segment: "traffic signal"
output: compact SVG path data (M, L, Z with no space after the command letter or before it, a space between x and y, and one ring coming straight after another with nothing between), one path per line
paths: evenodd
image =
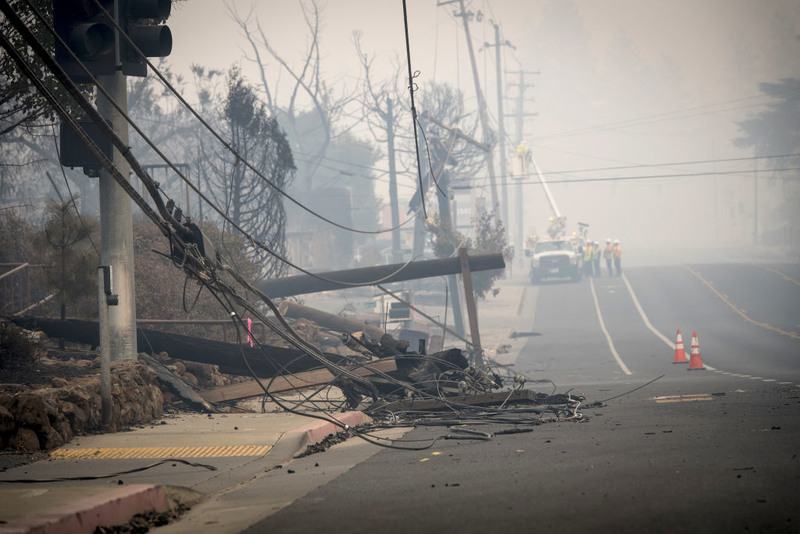
M115 46L115 34L113 24L93 0L55 0L53 4L54 26L56 32L78 58L93 75L112 75L116 69ZM78 63L72 59L66 48L56 38L55 49L55 57L57 62L76 83L88 83L90 80ZM107 12L113 13L113 0L99 0Z
M160 23L170 16L172 0L119 0L119 25L142 53L147 57L164 57L170 55L172 48L172 36L169 27ZM128 76L147 77L147 65L145 59L132 47L126 38L120 38L120 57L122 64L122 72Z
M71 126L63 121L60 126L60 148L59 153L61 165L69 168L81 167L87 176L95 177L99 176L102 165ZM98 125L92 120L88 118L80 118L76 120L78 125L98 147L101 153L105 155L107 159L111 160L113 155L113 146L111 140L103 134ZM109 128L112 124L107 121Z

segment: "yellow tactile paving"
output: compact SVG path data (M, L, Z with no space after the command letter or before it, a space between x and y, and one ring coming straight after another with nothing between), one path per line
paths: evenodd
M198 458L260 456L266 454L272 447L268 445L260 445L258 446L206 446L184 447L143 447L121 448L83 448L57 449L51 453L51 458L56 459L130 459L139 458L152 459L175 458Z

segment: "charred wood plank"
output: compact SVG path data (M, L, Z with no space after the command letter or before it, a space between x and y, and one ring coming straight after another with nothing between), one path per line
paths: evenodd
M147 355L140 354L139 359L145 362L156 372L158 380L167 385L186 402L200 411L210 413L214 413L218 411L217 409L199 395L187 384L183 380L176 376L167 368L159 362Z

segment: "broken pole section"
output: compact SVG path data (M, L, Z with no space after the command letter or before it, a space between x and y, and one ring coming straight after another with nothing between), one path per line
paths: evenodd
M325 368L316 370L275 377L274 379L262 379L262 383L267 387L269 394L320 386L333 381L337 378ZM238 400L246 398L265 395L264 390L258 382L252 380L246 382L238 383L199 392L200 397L208 402L222 402ZM388 358L371 362L367 362L362 366L350 369L355 374L359 376L371 376L377 372L384 373L392 372L398 370L394 358Z
M477 312L472 282L469 257L465 247L458 248L461 267L462 281L464 286L465 296L473 348L474 362L476 367L482 367L484 364L479 332Z
M265 280L259 284L259 289L272 298L278 298L325 291L346 289L354 287L369 286L433 277L457 274L463 271L462 262L459 258L442 259L421 261L320 273L316 276L304 275ZM484 254L468 257L468 266L470 271L496 270L506 268L502 253Z
M364 332L373 339L380 340L386 332L382 329L376 326L363 323L343 317L305 306L286 300L280 302L279 309L280 313L285 317L297 319L300 318L311 320L319 326L333 330L351 333Z

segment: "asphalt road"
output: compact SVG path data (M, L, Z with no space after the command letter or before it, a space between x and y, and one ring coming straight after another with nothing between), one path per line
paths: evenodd
M552 381L557 392L582 393L590 401L605 400L605 406L584 409L585 422L558 422L537 426L532 433L497 436L489 442L441 441L425 452L383 450L369 457L334 449L297 462L294 475L280 472L264 481L279 489L289 475L298 498L250 528L247 532L654 532L800 532L800 277L800 267L792 264L756 265L726 261L715 264L631 268L621 277L603 277L578 283L547 283L537 287L537 306L530 328L543 335L530 338L514 364L516 369L535 379ZM692 331L697 331L705 370L688 371L686 365L674 365L671 341L680 327L688 353ZM326 480L303 475L324 470L329 461L337 464L337 476ZM427 439L443 430L424 428L411 431L404 439ZM349 470L341 469L349 454L354 456ZM350 451L372 446L349 443ZM633 389L659 377L654 383L627 394ZM300 492L297 485L308 479L308 486Z

